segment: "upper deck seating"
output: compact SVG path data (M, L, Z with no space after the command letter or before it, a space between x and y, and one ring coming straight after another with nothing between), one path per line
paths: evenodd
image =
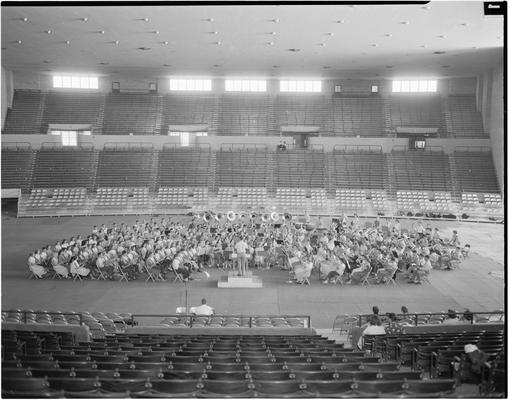
M10 148L2 148L1 159L1 185L3 189L14 188L20 188L22 192L26 192L29 188L31 168L32 152L29 145L18 148L14 147Z
M32 187L37 188L79 187L92 188L95 171L94 161L95 155L93 149L84 148L64 147L60 149L41 149L36 152L33 170Z
M220 187L218 190L218 205L229 210L234 209L244 209L247 207L255 207L264 206L267 201L267 189L263 187Z
M43 189L32 189L29 197L26 203L26 207L38 210L53 210L57 211L64 208L71 209L83 209L86 202L86 188L75 188L65 188L51 189L47 188Z
M176 208L188 206L198 206L207 204L208 200L208 188L204 187L159 187L157 197L157 207L162 208Z
M457 178L458 185L461 192L471 192L498 193L500 192L491 152L485 152L455 151L453 154L456 164Z
M210 149L190 148L180 148L176 149L166 148L159 153L157 187L169 187L174 186L178 187L187 186L193 187L200 186L207 186L211 172L210 170L211 154Z
M78 93L74 92L51 91L46 96L45 108L43 118L43 128L50 124L88 124L92 125L92 130L99 125L100 110L103 104L103 99L104 95L93 92L82 92Z
M40 134L42 108L41 110L42 93L37 90L15 90L14 93L12 106L7 112L3 133L8 134Z
M275 161L274 182L276 187L320 188L325 187L325 156L323 152L292 150L283 151L275 153Z
M329 113L329 104L328 100L325 96L313 94L297 95L293 93L289 95L277 95L274 101L274 111L275 125L276 129L282 126L295 125L301 125L316 126L322 128L328 125Z
M139 149L127 150L118 150L108 149L99 152L99 158L97 170L96 187L143 187L148 185L151 180L153 159L154 155L152 150L143 150Z
M243 186L254 187L265 187L267 183L269 153L265 150L257 151L236 150L230 151L226 150L222 150L216 153L216 184L218 187L225 186L239 187Z
M390 127L394 128L399 127L434 127L439 128L439 132L445 132L442 116L440 97L433 95L410 95L401 94L391 96L388 101L389 107Z
M274 129L269 124L269 111L270 97L265 94L252 94L244 95L236 93L234 94L225 94L221 97L219 115L219 131L221 135L266 135L269 130Z
M381 98L375 97L336 97L332 99L332 131L335 135L354 136L383 136L384 124L382 102Z
M177 94L171 94L164 97L163 110L163 124L162 133L166 135L169 125L206 125L208 133L216 133L217 129L217 115L216 108L217 96L212 94L192 93L179 93Z
M336 151L330 155L332 162L332 178L333 187L339 188L362 189L384 189L388 184L388 174L386 162L386 156L380 152L342 153Z
M441 191L451 191L452 187L449 162L447 155L441 152L437 152L427 151L423 152L419 151L393 151L390 156L393 161L395 184L396 190Z
M127 211L143 210L147 210L150 202L149 193L149 187L136 187L132 188L126 187L99 187L97 190L95 206L95 210L102 209L111 209Z
M110 135L126 135L130 134L139 135L153 135L159 133L156 132L158 117L158 108L161 101L161 96L148 94L138 94L124 93L122 94L111 94L107 95L105 104L103 128L103 134Z
M469 96L450 96L446 99L448 106L451 119L451 123L452 135L455 137L485 136L485 132L484 132L481 113L477 109L476 100L475 96L467 95Z
M295 210L301 210L306 208L306 190L303 188L286 188L277 188L276 196L276 200L279 207L290 211Z

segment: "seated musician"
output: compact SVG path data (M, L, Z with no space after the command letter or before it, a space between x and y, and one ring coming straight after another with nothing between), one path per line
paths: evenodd
M47 272L47 270L36 261L35 253L33 253L29 256L28 261L28 267L31 272L37 277L42 279Z
M72 257L69 263L69 268L70 272L73 276L77 274L84 277L88 275L90 273L90 269L86 268L79 264L77 257Z
M383 268L378 269L376 276L376 283L380 283L384 282L384 283L391 279L394 275L398 268L397 260L395 258L393 254L387 258L383 258Z
M369 274L371 270L371 266L366 257L360 256L358 260L359 267L355 268L351 273L349 279L346 283L349 284L357 284L361 283L364 278Z

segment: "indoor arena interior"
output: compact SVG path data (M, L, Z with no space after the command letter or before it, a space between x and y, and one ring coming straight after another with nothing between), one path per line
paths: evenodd
M446 398L507 397L505 249L506 2L432 1L395 4L354 3L194 2L133 4L3 2L1 9L1 183L2 205L1 236L2 398Z

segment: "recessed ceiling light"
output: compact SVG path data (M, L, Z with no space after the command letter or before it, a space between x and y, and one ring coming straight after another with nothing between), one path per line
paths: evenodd
M105 32L106 31L102 30L97 33L101 34L105 34Z
M171 65L169 64L163 64L164 67L171 67Z
M70 44L70 41L68 40L64 42L67 46L68 45Z
M163 45L167 45L170 43L167 41L163 41L162 43Z
M160 34L160 32L156 30L157 31L152 32L157 35L158 34Z
M371 44L371 47L378 47L379 45L375 43L376 44Z
M139 47L136 49L140 50L145 51L151 50L151 48L147 47Z
M274 45L274 42L270 41L272 42L267 42L266 44L270 46Z
M142 18L142 19L144 22L148 22L149 20L149 18L145 17L146 18Z
M50 34L53 32L50 30L46 30L45 32L46 34Z
M401 24L406 25L410 24L410 22L408 21L402 21Z
M116 45L120 44L119 43L118 39L117 41L116 39L113 43Z
M433 54L440 55L446 54L446 52L444 51L436 51L434 52L433 53Z
M22 19L23 22L28 22L28 18L25 17L23 18Z
M334 33L333 32L329 32L325 35L332 36L334 36Z
M440 35L437 37L441 38L445 38L448 36L444 35Z
M387 37L391 37L394 36L390 33L388 33L383 36Z
M272 22L277 23L278 23L281 21L277 18L276 18L272 20Z
M22 42L23 41L19 40L15 42L18 44L22 44Z
M345 20L338 20L337 23L342 24L346 23L345 22Z
M462 23L461 26L465 26L466 27L470 25L467 23Z
M212 18L207 18L209 19L205 19L205 21L210 22L214 22L214 19Z
M327 46L326 45L326 43L320 43L319 45L323 47Z
M223 44L222 43L221 41L216 41L218 42L214 42L214 44L219 45Z
M275 35L278 33L274 32L270 32L267 34L271 35Z
M288 51L293 52L298 52L301 50L297 48L289 48Z
M280 68L280 66L278 65L273 65L272 68Z
M211 31L213 32L208 32L213 35L217 35L219 33L216 31Z
M88 18L87 17L83 17L81 20L84 22L87 22L88 20Z

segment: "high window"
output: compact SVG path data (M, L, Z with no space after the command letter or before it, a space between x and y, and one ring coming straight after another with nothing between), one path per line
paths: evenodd
M414 93L437 92L437 80L394 80L392 86L392 93Z
M248 80L233 80L225 80L225 91L230 92L266 92L266 80L256 80L252 79Z
M84 89L98 89L98 77L94 76L55 75L53 77L53 88L61 88Z
M321 81L317 80L281 80L280 83L280 91L283 92L321 92Z
M85 131L65 130L51 130L50 133L52 135L60 136L61 140L62 146L77 146L78 142L78 135L87 135L87 136L91 135L91 131Z
M211 79L170 79L170 91L211 91Z

